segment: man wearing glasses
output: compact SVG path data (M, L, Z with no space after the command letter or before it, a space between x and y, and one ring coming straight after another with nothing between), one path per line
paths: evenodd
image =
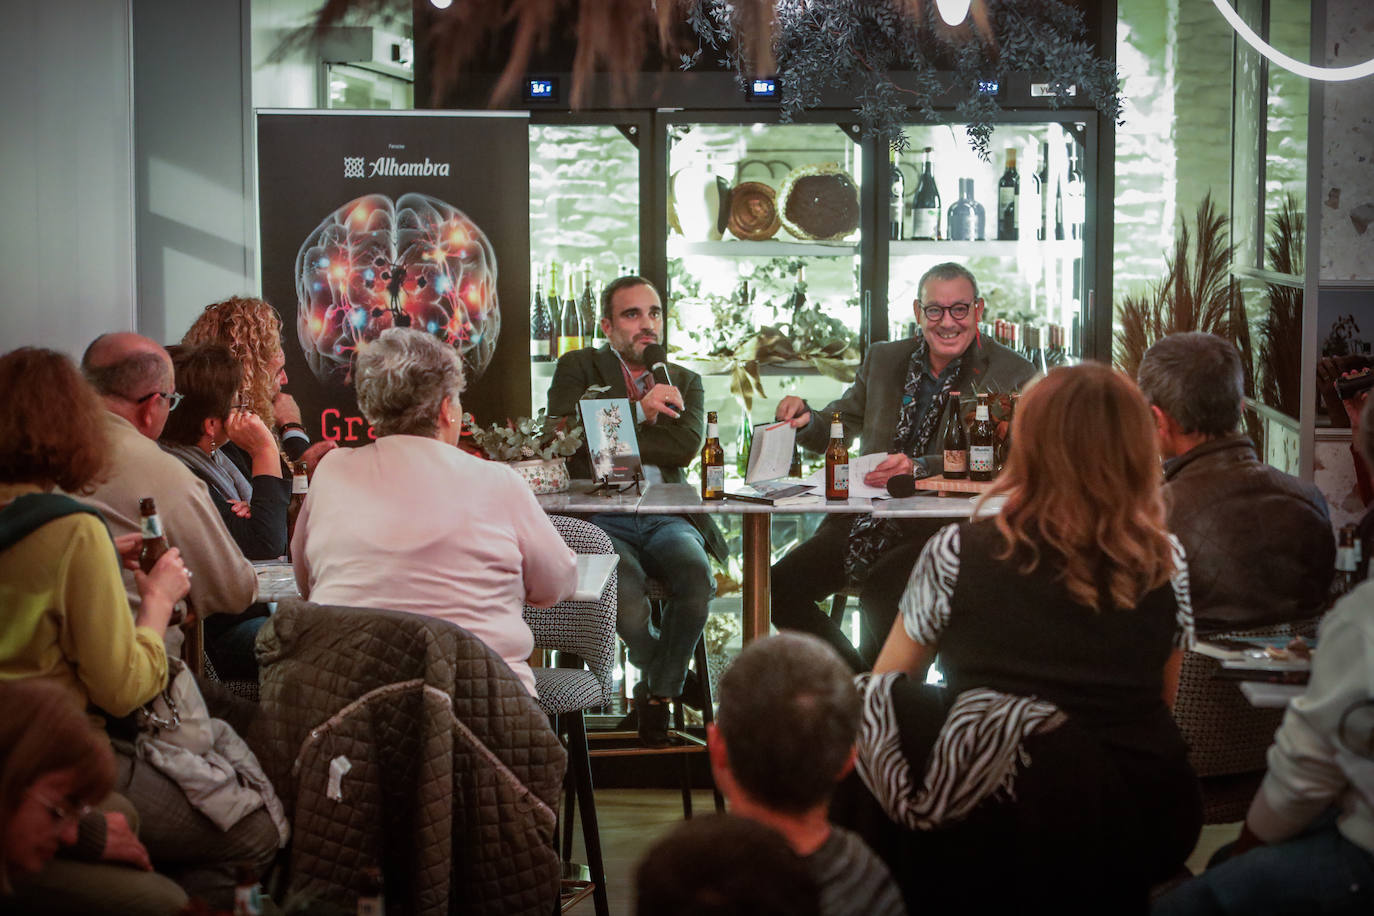
M99 336L86 350L81 363L83 374L101 396L106 409L107 479L85 500L99 508L115 536L140 531L139 499L153 497L170 546L179 547L187 567L194 572L189 598L200 617L221 613L238 614L251 604L257 587L254 570L230 536L202 481L156 443L170 414L183 398L175 389L173 365L165 349L151 339L132 333L116 333ZM140 598L131 573L125 572L125 583L131 604L137 607Z
M799 397L787 396L779 402L775 419L791 421L800 445L819 454L828 446L831 414L839 412L847 445L858 436L863 454L886 450L888 456L863 478L868 486L883 487L895 475L932 476L943 471L940 419L951 392L1006 392L1019 389L1036 374L1031 362L978 333L984 306L974 275L952 261L934 266L921 277L914 307L922 333L911 339L877 343L870 348L851 385L840 398L815 411ZM897 601L923 544L937 526L921 519L900 523L850 515L827 515L815 534L773 566L771 574L772 621L776 626L814 633L829 642L857 672L870 667L896 615ZM846 587L862 587L863 629L861 651L857 651L818 603Z

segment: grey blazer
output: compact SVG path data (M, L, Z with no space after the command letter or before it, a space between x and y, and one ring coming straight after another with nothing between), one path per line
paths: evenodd
M837 410L840 414L847 446L859 437L865 453L890 450L902 402L908 364L918 344L917 337L897 341L875 343L869 350L851 386L837 399L820 409L811 408L810 422L798 431L798 443L813 452L823 452L829 441L830 417ZM1035 369L1029 361L991 340L982 337L969 346L953 387L966 397L975 389L980 392L1002 392L1018 390L1035 375ZM942 473L942 453L922 455L920 459L931 475Z

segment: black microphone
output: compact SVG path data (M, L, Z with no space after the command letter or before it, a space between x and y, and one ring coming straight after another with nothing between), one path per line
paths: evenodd
M652 343L645 346L643 353L644 364L648 365L656 381L669 386L673 384L669 375L666 363L667 357L666 349L660 344Z
M890 495L896 498L904 498L913 496L917 491L915 485L915 476L910 474L894 475L887 480L886 487Z

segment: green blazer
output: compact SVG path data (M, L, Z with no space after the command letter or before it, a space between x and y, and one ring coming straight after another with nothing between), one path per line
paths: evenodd
M686 481L684 470L700 453L705 441L704 389L700 375L674 363L668 363L669 376L684 398L684 408L676 419L661 414L653 424L635 423L642 464L658 466L665 482L677 483ZM550 420L578 415L578 402L591 386L606 386L605 397L627 397L628 393L619 359L606 343L598 348L584 348L567 353L558 360L547 398L547 413ZM726 562L727 550L723 537L709 515L693 514L685 517L702 533L708 552L721 563ZM576 476L591 478L590 463L585 444L570 461L570 470Z

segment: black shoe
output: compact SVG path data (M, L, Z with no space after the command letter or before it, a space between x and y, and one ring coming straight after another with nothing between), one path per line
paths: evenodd
M666 747L671 743L668 734L669 711L670 707L667 701L656 703L650 702L647 684L641 680L634 689L635 710L638 715L637 730L640 743L648 747L657 748Z
M684 704L699 711L703 710L705 703L705 698L700 679L695 670L687 669L682 691L678 699Z

